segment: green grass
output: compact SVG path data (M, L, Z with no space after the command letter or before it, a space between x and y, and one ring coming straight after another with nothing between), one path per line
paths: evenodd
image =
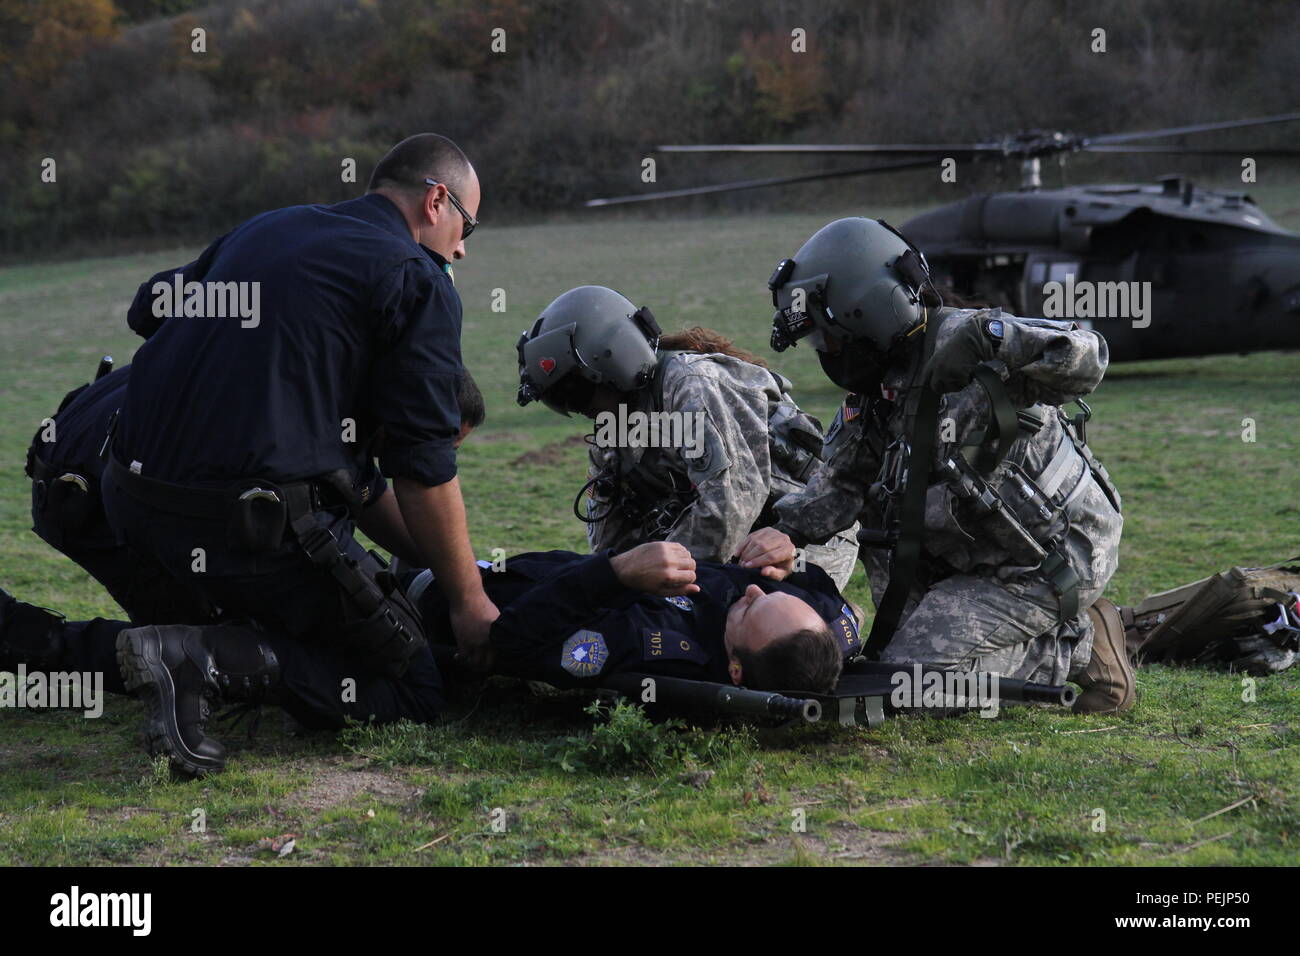
M901 718L876 731L821 726L779 731L732 725L651 729L628 713L594 735L582 699L540 696L498 680L463 689L440 726L354 727L340 735L291 736L272 715L250 742L238 731L224 737L233 754L227 773L202 782L175 783L136 746L134 703L114 700L98 721L60 712L0 711L0 863L164 863L639 863L643 862L1160 864L1295 863L1300 839L1300 766L1296 738L1300 676L1293 672L1260 680L1255 702L1243 703L1241 678L1216 672L1154 668L1139 673L1139 705L1125 716L1080 718L1047 709L1006 709L997 720ZM832 213L642 222L627 220L483 229L456 277L466 304L463 351L488 400L488 421L461 452L461 471L477 552L584 546L569 506L583 475L582 422L515 405L515 338L553 296L584 281L607 284L652 307L664 328L708 324L764 355L771 307L763 284L772 265L832 217ZM1275 353L1117 366L1097 393L1090 437L1124 494L1126 519L1120 569L1109 594L1121 603L1236 564L1261 564L1300 552L1296 539L1300 355ZM31 435L67 389L87 379L104 351L125 363L137 343L122 320L136 285L154 271L189 260L190 250L0 269L0 462L0 585L77 617L121 614L94 582L29 532L29 487L20 465ZM839 399L807 349L795 349L773 363L795 381L797 398L827 421ZM1291 191L1266 203L1272 215L1292 227L1300 226L1300 205ZM294 834L294 851L279 858L269 840ZM1241 442L1241 420L1255 419L1258 441ZM495 287L506 291L506 312L490 311ZM868 602L860 568L848 593ZM871 211L901 222L907 210ZM207 818L201 833L192 828L196 808Z

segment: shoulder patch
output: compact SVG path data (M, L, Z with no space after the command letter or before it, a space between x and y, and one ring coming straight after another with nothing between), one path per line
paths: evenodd
M648 661L681 660L703 665L709 661L709 654L696 640L683 633L667 630L651 628L642 628L643 648L643 660Z
M608 649L603 635L597 632L583 629L576 632L567 639L562 649L560 663L564 670L576 677L589 677L600 673L609 655Z
M713 477L729 467L730 461L718 432L705 416L703 434L697 436L700 452L697 457L683 457L692 481L697 484Z
M836 414L824 436L823 445L828 446L832 444L844 425L844 410L841 408Z

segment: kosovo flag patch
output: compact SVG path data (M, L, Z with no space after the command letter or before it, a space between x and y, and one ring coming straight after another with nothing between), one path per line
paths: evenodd
M589 677L600 673L609 655L608 649L603 635L597 632L583 629L576 632L567 639L562 649L560 662L563 669L576 677Z

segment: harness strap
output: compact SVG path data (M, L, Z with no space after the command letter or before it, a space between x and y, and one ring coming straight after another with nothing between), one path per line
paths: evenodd
M927 320L921 352L914 367L913 380L907 396L905 415L910 442L906 482L899 511L898 534L890 565L889 581L875 616L870 634L864 644L864 652L877 657L893 637L918 570L922 551L926 496L933 463L940 395L926 382L920 380L920 371L929 359L935 344L935 331Z
M1087 469L1093 476L1115 510L1122 513L1122 502L1118 491L1110 479L1108 471L1091 450L1079 430L1083 427L1081 419L1086 420L1082 414L1071 419L1062 411L1057 410L1065 433L1087 465Z
M1004 382L995 370L986 362L975 367L973 378L985 391L990 407L990 427L979 447L974 465L983 475L989 475L1006 456L1017 436L1020 424L1017 410L1011 401ZM997 445L992 445L992 439L996 435Z
M1080 581L1078 574L1071 568L1063 552L1059 549L1050 553L1038 569L1046 578L1060 599L1060 607L1062 620L1070 620L1079 613L1079 597L1078 593Z
M1063 434L1051 459L1039 474L1036 480L1039 487L1045 496L1049 498L1053 497L1069 472L1067 467L1076 459L1076 452L1068 437Z

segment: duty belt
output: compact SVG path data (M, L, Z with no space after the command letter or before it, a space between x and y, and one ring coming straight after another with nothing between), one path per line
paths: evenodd
M372 552L358 559L347 553L331 531L319 524L314 514L338 502L355 513L352 503L344 502L336 484L321 479L280 483L254 479L241 480L226 488L213 489L179 485L140 475L126 468L111 454L106 465L107 475L129 495L147 506L182 516L225 521L230 538L241 550L262 551L277 548L290 536L312 564L331 576L340 589L345 612L337 630L340 642L359 650L370 664L394 679L405 673L410 659L426 645L418 610L406 597L379 557Z
M352 508L330 484L315 480L273 483L273 490L262 488L257 479L245 479L225 488L208 488L176 484L138 474L122 465L114 455L109 454L105 471L127 494L144 504L162 511L188 517L217 520L228 519L233 503L238 500L263 494L277 494L283 499L291 522L295 516L312 513L336 506Z
M33 453L29 458L27 473L37 487L37 494L42 505L49 487L56 481L68 482L80 489L80 491L89 493L96 483L93 477L88 478L77 472L67 469L53 466Z

